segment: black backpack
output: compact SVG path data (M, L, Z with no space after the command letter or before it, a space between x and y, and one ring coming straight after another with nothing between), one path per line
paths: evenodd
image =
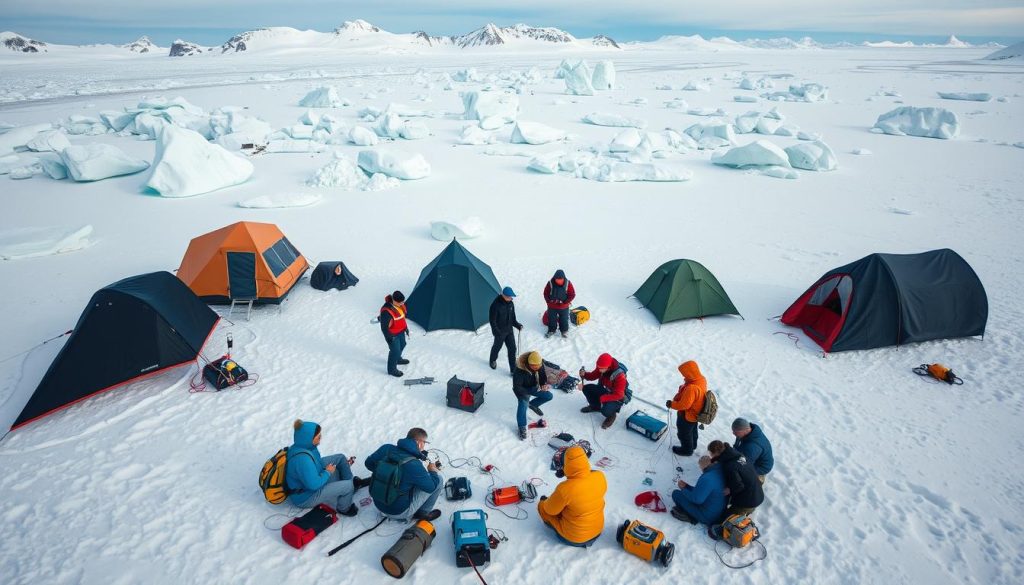
M609 380L612 380L619 375L626 375L628 368L623 362L619 362L617 371L610 376ZM625 405L629 404L633 397L633 393L629 385L629 380L627 375L627 385L622 403Z

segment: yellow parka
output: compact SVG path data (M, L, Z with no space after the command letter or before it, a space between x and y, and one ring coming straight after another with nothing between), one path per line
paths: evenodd
M602 471L592 470L586 454L580 446L574 446L566 450L564 464L565 480L560 483L550 497L539 502L538 511L542 520L550 525L565 539L575 543L582 543L597 537L604 529L604 498L607 491L607 481Z

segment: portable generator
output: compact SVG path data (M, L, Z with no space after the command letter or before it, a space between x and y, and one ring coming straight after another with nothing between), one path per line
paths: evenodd
M515 486L506 486L508 487L497 488L493 489L491 493L492 499L495 506L499 506L518 503L521 499L519 489Z
M616 539L625 551L649 562L658 561L665 567L669 565L674 555L674 545L666 541L664 533L637 520L625 521L617 530Z
M655 418L647 414L641 410L637 410L627 418L626 423L627 428L644 436L653 441L657 441L663 436L666 431L668 426L666 422Z
M456 511L452 516L452 531L454 540L455 558L457 567L481 566L490 561L490 551L486 523L486 515L483 510L477 509Z

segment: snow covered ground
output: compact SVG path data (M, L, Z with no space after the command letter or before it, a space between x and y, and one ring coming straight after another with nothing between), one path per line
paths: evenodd
M655 50L589 51L577 57L615 61L616 88L589 96L568 95L554 72L570 52L446 51L428 54L244 54L203 58L0 54L0 127L45 124L134 106L148 98L181 96L207 112L230 105L277 128L291 128L308 109L297 104L308 92L329 84L353 105L320 110L348 127L377 125L359 118L360 109L400 104L430 111L427 138L395 141L394 148L425 157L431 174L381 192L316 187L319 203L295 208L239 207L254 198L308 192L307 182L337 155L354 162L367 147L342 141L318 152L258 154L248 182L182 200L143 191L147 173L80 183L37 174L19 182L0 175L0 238L92 225L91 245L72 252L0 262L4 299L0 360L71 328L94 290L128 275L176 268L190 238L239 220L275 222L311 261L342 259L361 281L354 289L321 293L302 282L282 308L262 308L217 330L205 354L216 358L232 333L238 362L260 375L257 385L234 392L189 394L185 368L104 394L11 433L0 445L0 583L179 583L384 582L378 559L402 530L387 524L331 559L325 551L376 522L373 506L331 528L300 553L286 546L275 530L294 509L265 505L255 483L262 461L290 440L292 419L316 420L325 428L322 451L363 457L417 425L430 431L432 447L499 466L502 484L541 478L540 494L554 489L547 436L563 430L590 441L610 461L605 533L590 551L558 546L528 505L529 519L515 522L492 510L488 523L509 535L483 572L489 583L628 583L1017 584L1024 567L1024 472L1014 461L1024 448L1024 396L1018 390L1024 340L1022 221L1024 217L1024 148L1024 76L1020 60L980 61L991 49L903 48L688 50L663 46ZM580 412L582 396L559 394L545 408L552 427L517 440L509 377L486 367L489 333L412 331L407 375L486 381L487 402L475 416L444 408L443 384L407 387L385 375L385 346L373 319L386 292L411 289L421 270L445 245L431 238L431 221L458 222L471 216L487 229L465 245L517 291L524 346L573 371L606 350L628 364L635 394L661 404L681 382L675 366L695 358L720 396L721 411L699 441L731 438L728 423L737 415L760 422L774 445L777 464L756 517L769 558L740 572L725 568L700 530L632 505L646 474L666 500L679 474L692 483L699 476L695 458L680 458L618 424L606 432ZM772 320L824 272L873 252L917 252L944 247L955 249L975 268L986 288L991 309L985 337L822 356L809 338ZM710 162L730 144L653 145L624 153L691 180L671 183L584 181L570 169L597 168L620 129L583 123L594 111L644 121L646 134L713 121L687 112L725 110L728 119L774 107L785 117L776 134L735 134L736 147L765 139L784 149L813 134L833 150L839 168L786 181ZM717 276L743 315L659 325L629 297L657 265L674 258L697 259ZM493 143L463 144L462 91L496 88L536 66L542 77L519 85L520 118L566 132L558 144L510 144L512 124L485 133ZM566 340L543 340L541 288L556 268L564 268L593 317ZM958 117L961 132L952 141L871 133L878 116L903 106L946 108ZM614 529L634 517L664 529L678 552L667 570L620 551ZM35 385L60 346L57 341L0 364L0 412ZM450 527L440 520L434 544L405 579L412 583L475 583L471 570L454 567ZM138 159L154 162L156 142L109 134L69 136L72 144L109 144ZM951 366L966 384L956 388L921 381L910 367L937 361ZM809 82L828 88L821 101L769 101L764 97ZM444 474L470 477L475 497L461 506L441 501L441 510L482 507L489 477L445 467ZM559 172L544 175L526 168L532 158L559 151ZM989 92L991 102L941 100L937 92ZM476 81L449 81L468 68L477 70Z

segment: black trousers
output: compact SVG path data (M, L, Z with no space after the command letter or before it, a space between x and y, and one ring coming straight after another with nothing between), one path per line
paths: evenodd
M697 447L698 435L698 423L687 421L683 412L678 410L676 425L680 446L686 456L692 455Z
M599 398L607 392L599 384L585 384L582 391L590 407L601 412L606 418L619 412L624 404L620 401L612 401L601 403Z
M568 331L569 327L569 308L564 309L548 309L548 331L553 332L557 329L564 333Z
M503 344L506 347L510 373L514 373L516 365L516 346L514 333L511 331L503 335L500 333L494 336L494 340L490 352L490 356L489 360L493 362L497 360L498 354Z

